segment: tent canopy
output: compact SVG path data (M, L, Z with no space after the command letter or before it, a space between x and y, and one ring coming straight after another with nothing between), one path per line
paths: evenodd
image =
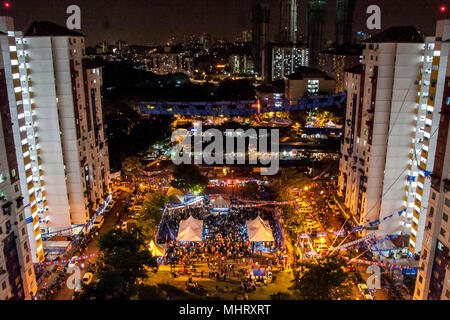
M163 257L165 254L165 249L155 244L153 240L152 240L149 246L150 251L153 257Z
M229 207L231 203L230 201L225 199L220 195L218 197L211 201L211 202L213 206L224 207Z
M203 227L203 222L202 220L198 220L190 216L189 218L180 222L179 231L176 239L177 241L186 242L198 242L202 241Z
M274 241L274 239L271 228L268 222L267 222L263 220L258 216L257 218L253 220L249 220L246 222L248 234L249 236L249 241L254 242L261 242Z

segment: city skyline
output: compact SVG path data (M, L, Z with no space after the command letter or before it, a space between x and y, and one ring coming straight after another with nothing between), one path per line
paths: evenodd
M267 2L270 7L270 16L269 39L272 41L277 39L279 29L280 9L280 0L267 0L263 1L253 0L240 1L234 0L228 1L216 0L212 6L210 1L189 1L173 0L168 4L164 1L158 0L148 3L144 1L129 1L125 3L114 2L109 4L107 0L92 1L60 1L48 0L40 1L37 7L33 1L23 0L19 1L7 1L10 5L6 8L3 0L0 10L1 15L10 15L15 17L17 28L25 31L33 21L50 21L64 26L67 18L66 9L69 5L75 4L81 7L81 32L87 35L87 45L92 46L103 40L110 42L117 40L123 40L133 44L142 45L151 45L162 44L174 37L176 42L182 42L185 36L207 32L212 35L215 39L224 37L230 40L240 37L243 31L251 28L251 7L260 2ZM446 16L438 10L445 3L441 0L430 0L428 6L423 7L421 0L411 0L407 7L402 3L382 0L372 2L364 1L357 1L355 9L353 35L358 30L365 32L370 31L364 26L368 16L365 12L369 5L375 4L380 6L382 15L382 29L394 26L415 25L418 30L428 35L432 34L436 20ZM329 0L327 3L326 20L333 23L326 23L324 27L324 41L334 41L334 14L337 0ZM305 36L306 20L306 1L299 1L298 6L299 15L297 19L299 26L299 34ZM30 6L33 6L33 16L28 15ZM125 24L116 22L111 22L124 20ZM389 12L396 12L401 14L393 15ZM99 16L100 11L103 15Z

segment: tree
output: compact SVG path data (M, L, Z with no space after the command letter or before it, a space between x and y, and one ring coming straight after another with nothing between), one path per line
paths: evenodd
M132 156L125 159L122 164L122 168L124 172L125 176L129 177L134 178L142 171L143 167L141 163L137 157L136 156Z
M288 168L286 169L281 169L279 177L272 179L270 185L270 190L272 198L276 201L283 201L292 200L294 197L293 192L293 188L302 189L306 185L310 183L310 180L301 173L299 173L296 169L292 168Z
M138 219L138 226L141 228L144 239L148 242L152 239L156 233L159 224L162 218L163 213L161 209L165 204L168 200L167 195L158 191L153 193L146 195L144 199L142 216Z
M300 126L304 127L306 125L308 114L308 112L304 110L300 110L302 111L295 111L290 113L289 115L291 119L292 120L300 124Z
M151 254L144 242L140 230L136 229L132 232L124 232L119 229L114 229L99 238L99 248L101 253L97 262L98 272L97 271L98 281L84 287L84 291L80 298L83 299L90 299L94 298L103 300L108 299L128 299L136 294L137 286L138 281L148 277L148 268L156 273L158 266L156 260Z
M190 165L182 164L174 167L172 174L174 179L171 183L171 186L184 191L190 191L198 193L201 193L206 186L207 186L209 181L208 178L202 175L198 167L194 165Z
M286 206L282 206L282 215L286 229L291 232L294 243L297 241L299 234L307 231L306 217L305 214L295 212L295 207L284 205Z
M251 198L255 199L255 195L258 193L259 189L259 187L257 183L253 181L249 181L251 182L246 183L244 187L242 187L241 192L243 197L246 198Z
M296 274L295 281L293 288L297 293L299 299L306 300L336 300L351 299L352 297L351 283L348 274L344 269L345 264L345 260L338 256L328 256L316 260L301 262L299 263L300 271Z
M291 126L290 129L290 134L296 136L301 136L303 133L302 127L300 123L297 122Z

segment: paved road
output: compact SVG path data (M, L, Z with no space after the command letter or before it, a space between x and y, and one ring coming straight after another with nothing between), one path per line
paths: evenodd
M130 195L124 192L123 191L119 199L115 204L109 213L105 216L105 220L103 225L99 232L100 236L106 233L118 225L119 221L119 213L124 211L126 206L125 199ZM65 283L63 286L55 296L54 300L71 300L74 293L74 290L69 289ZM91 240L83 255L88 254L94 253L98 253L98 237ZM97 257L93 257L87 261L91 263L95 263ZM86 271L86 268L81 269L81 278Z

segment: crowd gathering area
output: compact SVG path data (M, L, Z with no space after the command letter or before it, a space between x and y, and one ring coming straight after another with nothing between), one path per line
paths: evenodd
M152 245L154 255L158 256L159 268L157 277L153 277L148 281L162 280L196 298L200 297L208 299L233 299L238 300L267 298L271 295L280 296L281 292L278 278L289 278L290 265L277 210L273 207L233 207L234 202L219 196L211 201L213 208L202 206L197 207L181 206L166 208L157 232L156 243Z

